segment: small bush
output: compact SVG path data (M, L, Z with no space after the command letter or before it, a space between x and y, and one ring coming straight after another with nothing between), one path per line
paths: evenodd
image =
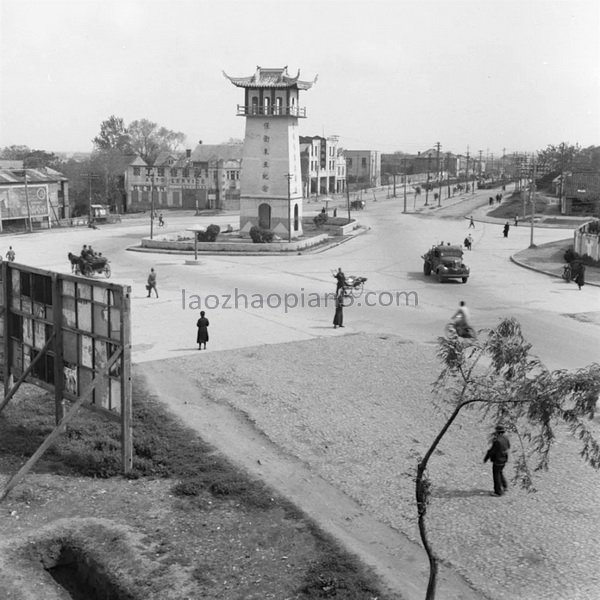
M271 230L265 229L260 228L256 226L252 226L249 233L253 243L268 243L273 242L274 234Z
M600 261L597 261L587 254L580 255L579 253L575 252L573 248L569 247L563 254L563 258L565 262L570 263L577 262L589 266L594 266L596 267L600 265Z
M565 262L569 263L578 258L578 254L576 253L572 247L569 247L564 253L563 257L565 261Z
M220 232L220 226L212 224L207 227L206 231L201 231L197 232L197 240L200 242L215 242Z
M322 227L328 220L328 215L325 213L318 213L313 219L314 225L318 228Z

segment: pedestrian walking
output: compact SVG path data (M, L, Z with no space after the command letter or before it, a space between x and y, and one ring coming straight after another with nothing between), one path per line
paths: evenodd
M13 262L14 261L16 256L15 252L12 247L11 245L9 248L9 249L6 254L6 257L9 262Z
M581 263L580 262L579 267L577 273L574 280L577 285L580 291L582 287L585 283L585 266Z
M198 328L197 337L198 349L201 350L203 345L206 350L206 344L209 340L208 328L209 324L209 320L205 316L205 311L200 311L200 317L197 322L197 330Z
M159 227L163 227L164 226L164 222L163 215L161 212L158 217L158 223Z
M494 201L493 197L490 196L489 198L488 205L491 206L493 205Z
M469 228L475 228L475 225L473 216L471 214L470 219Z
M343 321L343 300L344 296L343 294L343 290L339 290L336 294L336 308L334 316L333 323L334 329L338 327L344 328Z
M519 219L518 215L515 215L514 220L514 226L517 227L518 225Z
M507 483L503 473L504 468L508 459L508 452L510 448L510 443L508 438L505 434L505 428L501 425L497 425L493 435L491 445L484 458L484 463L490 460L492 463L492 467L494 491L494 495L499 496L503 495L507 488Z
M506 222L503 229L503 234L506 239L507 239L510 227L508 220Z
M502 196L499 192L496 196L496 201L499 205L500 204L502 199Z
M147 297L150 298L153 289L158 299L157 284L157 277L156 273L152 267L148 275L146 287L148 293Z
M336 218L337 216L337 208L334 208L333 211L333 217Z
M466 237L463 243L466 249L471 250L471 242L469 238L470 237Z

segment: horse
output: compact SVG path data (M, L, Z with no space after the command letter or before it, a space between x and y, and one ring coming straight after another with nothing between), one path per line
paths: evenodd
M73 273L77 274L80 269L80 259L81 257L70 252L68 254L68 258L71 264L72 272Z

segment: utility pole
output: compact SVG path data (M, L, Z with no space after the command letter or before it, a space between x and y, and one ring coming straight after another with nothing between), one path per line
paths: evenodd
M403 213L407 213L407 174L406 157L404 157L403 162L404 180L404 184L403 205L404 203L403 209Z
M478 172L479 178L481 178L482 172L482 157L483 151L481 150L479 150L479 159Z
M348 222L352 221L351 220L350 198L349 190L349 187L350 186L346 185L346 192L347 206L348 218Z
M536 246L534 243L534 227L535 205L536 176L536 168L537 168L535 155L532 153L533 168L532 175L532 179L530 189L531 214L530 233L530 248L535 248Z
M441 206L441 191L442 185L441 181L442 181L440 166L440 150L441 146L440 142L436 142L436 163L438 183L438 207Z
M153 168L151 178L150 194L151 208L151 213L150 218L151 216L150 231L150 239L153 239L154 217L154 170Z
M24 177L25 193L25 197L27 210L28 220L28 224L29 232L33 232L31 213L29 199L28 190L27 171L28 170L24 169Z
M559 199L559 206L562 213L563 208L563 204L564 182L564 158L565 144L563 141L561 144L561 173Z
M426 192L426 197L425 206L428 206L429 182L430 184L430 169L431 153L428 153L427 167L427 171Z
M451 153L447 151L446 156L447 177L447 197L450 198L450 159Z
M469 172L469 162L470 158L469 151L469 146L467 146L466 161L465 185L466 189L465 191L468 192Z

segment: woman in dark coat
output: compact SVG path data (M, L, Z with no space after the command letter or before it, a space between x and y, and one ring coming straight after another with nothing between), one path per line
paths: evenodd
M333 322L334 328L340 327L344 327L343 322L343 290L339 290L336 296L336 308L334 317Z
M574 280L580 291L585 282L585 267L583 264L579 264L578 270Z
M197 334L197 342L199 346L199 350L201 350L203 344L206 350L206 344L209 339L208 330L209 322L207 318L205 318L205 311L200 311L200 317L197 322L198 333Z

